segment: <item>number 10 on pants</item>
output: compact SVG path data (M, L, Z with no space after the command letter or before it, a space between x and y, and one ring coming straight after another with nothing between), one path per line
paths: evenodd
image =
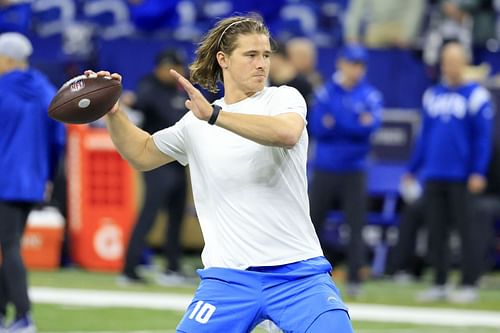
M217 308L211 304L207 303L203 301L198 301L188 318L193 319L202 324L203 324L207 323Z

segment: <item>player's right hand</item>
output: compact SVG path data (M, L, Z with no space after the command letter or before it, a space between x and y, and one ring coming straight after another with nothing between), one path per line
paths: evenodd
M120 82L122 81L122 77L120 74L116 73L112 73L112 74L108 71L101 71L95 72L91 70L87 70L83 73L88 77L111 77L111 78L119 81Z
M407 203L412 203L416 201L422 194L422 190L421 186L413 174L407 173L402 176L399 188L399 192L403 199Z
M469 176L467 183L467 187L469 192L473 194L479 194L484 191L487 185L487 181L486 177L480 174L473 174Z
M115 80L117 80L122 83L122 77L120 74L116 73L112 73L112 74L108 71L101 71L95 72L91 70L87 70L83 73L88 77L110 77ZM119 111L120 109L120 100L118 100L108 113L109 114L113 114Z
M411 185L415 183L416 181L416 179L413 174L409 173L405 173L401 178L401 181L402 185Z

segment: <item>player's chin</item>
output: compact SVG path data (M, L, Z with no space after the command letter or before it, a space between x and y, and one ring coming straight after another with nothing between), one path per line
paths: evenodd
M264 77L255 77L255 78L252 83L253 88L255 88L255 91L259 91L263 89L265 86L267 82L267 79Z

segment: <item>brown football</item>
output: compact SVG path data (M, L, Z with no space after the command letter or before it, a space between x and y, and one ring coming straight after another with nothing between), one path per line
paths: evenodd
M122 86L120 82L109 77L89 77L82 75L69 80L61 87L52 100L48 110L48 115L52 118L65 123L76 124L83 124L92 122L104 116L114 105L118 100L122 91Z

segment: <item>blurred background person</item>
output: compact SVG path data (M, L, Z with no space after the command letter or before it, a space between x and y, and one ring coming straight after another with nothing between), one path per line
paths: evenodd
M455 24L465 26L469 28L471 32L471 43L473 47L484 47L488 41L495 38L495 24L496 14L493 7L493 0L440 0L438 3L442 20L445 21L449 20L455 22Z
M404 205L401 210L400 217L398 237L398 241L394 249L393 261L390 273L394 273L394 280L399 283L408 283L416 279L421 277L425 263L424 259L425 255L421 252L422 250L418 245L419 238L422 230L426 230L424 211L424 203L421 196L412 200L404 200Z
M313 90L313 88L311 84L303 74L299 73L295 66L292 63L289 58L285 45L281 43L277 43L274 48L273 52L269 78L271 86L278 86L285 85L293 87L297 89L305 99L308 106L310 106Z
M395 247L391 270L394 274L394 280L399 283L407 283L421 277L423 270L429 264L426 260L429 256L427 243L428 235L422 234L422 231L427 231L428 227L425 223L425 208L423 198L413 190L413 194L402 194L405 204L401 213L398 242ZM476 231L476 245L479 249L478 259L480 263L480 273L488 272L494 268L494 253L496 249L495 240L495 222L500 216L500 143L493 141L491 157L488 168L486 189L476 197L472 204L474 224ZM461 256L467 254L461 252Z
M471 302L477 299L477 283L481 268L480 248L476 242L480 242L476 220L471 214L474 197L483 192L487 185L486 174L491 148L491 134L493 111L488 91L476 83L464 81L464 73L467 63L466 51L460 44L454 42L444 45L441 57L442 82L428 89L423 96L423 114L422 127L409 168L409 172L401 180L408 185L415 182L414 172L421 171L424 182L424 193L425 219L429 229L431 264L434 270L434 284L431 288L417 295L419 301L436 301L446 299L459 302ZM448 244L450 230L455 224L460 235L462 254L460 287L450 295L445 285L448 277L449 263Z
M143 206L129 241L122 274L117 281L122 284L133 283L144 283L145 279L138 274L137 269L141 259L141 254L145 247L145 238L151 229L160 210L164 208L169 217L164 241L165 271L161 274L156 276L155 280L158 284L167 285L186 283L187 279L181 271L180 260L182 252L180 241L181 226L184 216L186 201L187 180L185 167L176 162L156 169L143 173L145 189ZM185 70L185 61L183 55L170 48L157 55L156 66L153 72L141 80L135 98L129 98L128 103L133 103L133 108L141 111L143 115L143 129L151 133L173 125L186 113L184 103L186 96L169 71L173 69L183 74Z
M387 48L396 47L405 49L410 48L417 42L417 37L419 36L420 28L426 6L426 1L418 0L410 0L406 1L392 0L379 1L373 0L350 0L345 20L344 38L347 43L362 43L370 48Z
M51 100L55 93L55 89L45 76L29 66L28 58L33 52L31 42L23 35L14 32L0 34L0 120L2 118L0 136L0 178L0 245L2 258L0 269L0 331L5 322L7 305L12 304L15 309L15 317L8 329L9 333L19 332L28 333L35 332L36 328L30 316L31 306L28 293L26 268L21 257L21 239L26 225L28 214L34 205L48 199L46 191L49 181L54 177L65 142L65 129L63 125L49 118L47 112Z
M32 1L26 0L0 0L0 33L7 32L18 32L26 35L30 32L31 22L32 19L31 4Z
M394 281L401 283L407 283L421 277L424 269L428 264L427 259L429 255L427 247L427 226L425 222L424 200L421 196L422 192L420 180L407 188L400 187L400 191L404 204L401 210L398 237L398 241L394 249L390 266L388 270L390 274L394 274ZM478 229L478 246L482 248L479 257L483 265L482 273L494 269L494 252L496 248L495 240L495 222L500 216L500 143L492 136L492 152L486 176L487 180L486 189L476 197L473 203L473 216L476 220L475 224Z
M314 89L322 85L323 79L321 75L317 70L317 51L316 46L312 40L304 37L296 37L289 39L286 43L286 52L291 63L301 75L305 76Z
M364 80L366 70L367 52L361 45L347 45L341 52L337 60L337 70L332 77L317 93L315 104L310 114L309 129L311 137L316 141L316 150L311 161L313 170L311 190L311 215L327 258L331 260L330 252L323 239L322 231L328 211L332 209L334 202L340 199L340 206L350 230L350 235L347 250L348 283L346 291L349 296L357 296L360 292L360 270L364 263L365 250L362 235L362 231L366 218L366 179L367 157L371 147L370 139L371 135L381 123L382 98L379 92Z
M428 26L424 46L424 59L427 64L434 65L439 62L439 50L447 41L459 41L464 47L468 56L472 57L474 49L493 48L498 48L498 41L495 41L496 36L495 27L496 14L494 9L493 0L437 0L435 6L431 7Z
M478 246L483 247L480 251L481 255L480 257L482 265L481 273L485 273L494 269L495 263L495 252L497 248L495 230L495 221L500 220L500 142L493 140L491 159L487 174L487 185L485 190L480 194L475 202L474 212L473 216L476 216L477 226L479 229Z

